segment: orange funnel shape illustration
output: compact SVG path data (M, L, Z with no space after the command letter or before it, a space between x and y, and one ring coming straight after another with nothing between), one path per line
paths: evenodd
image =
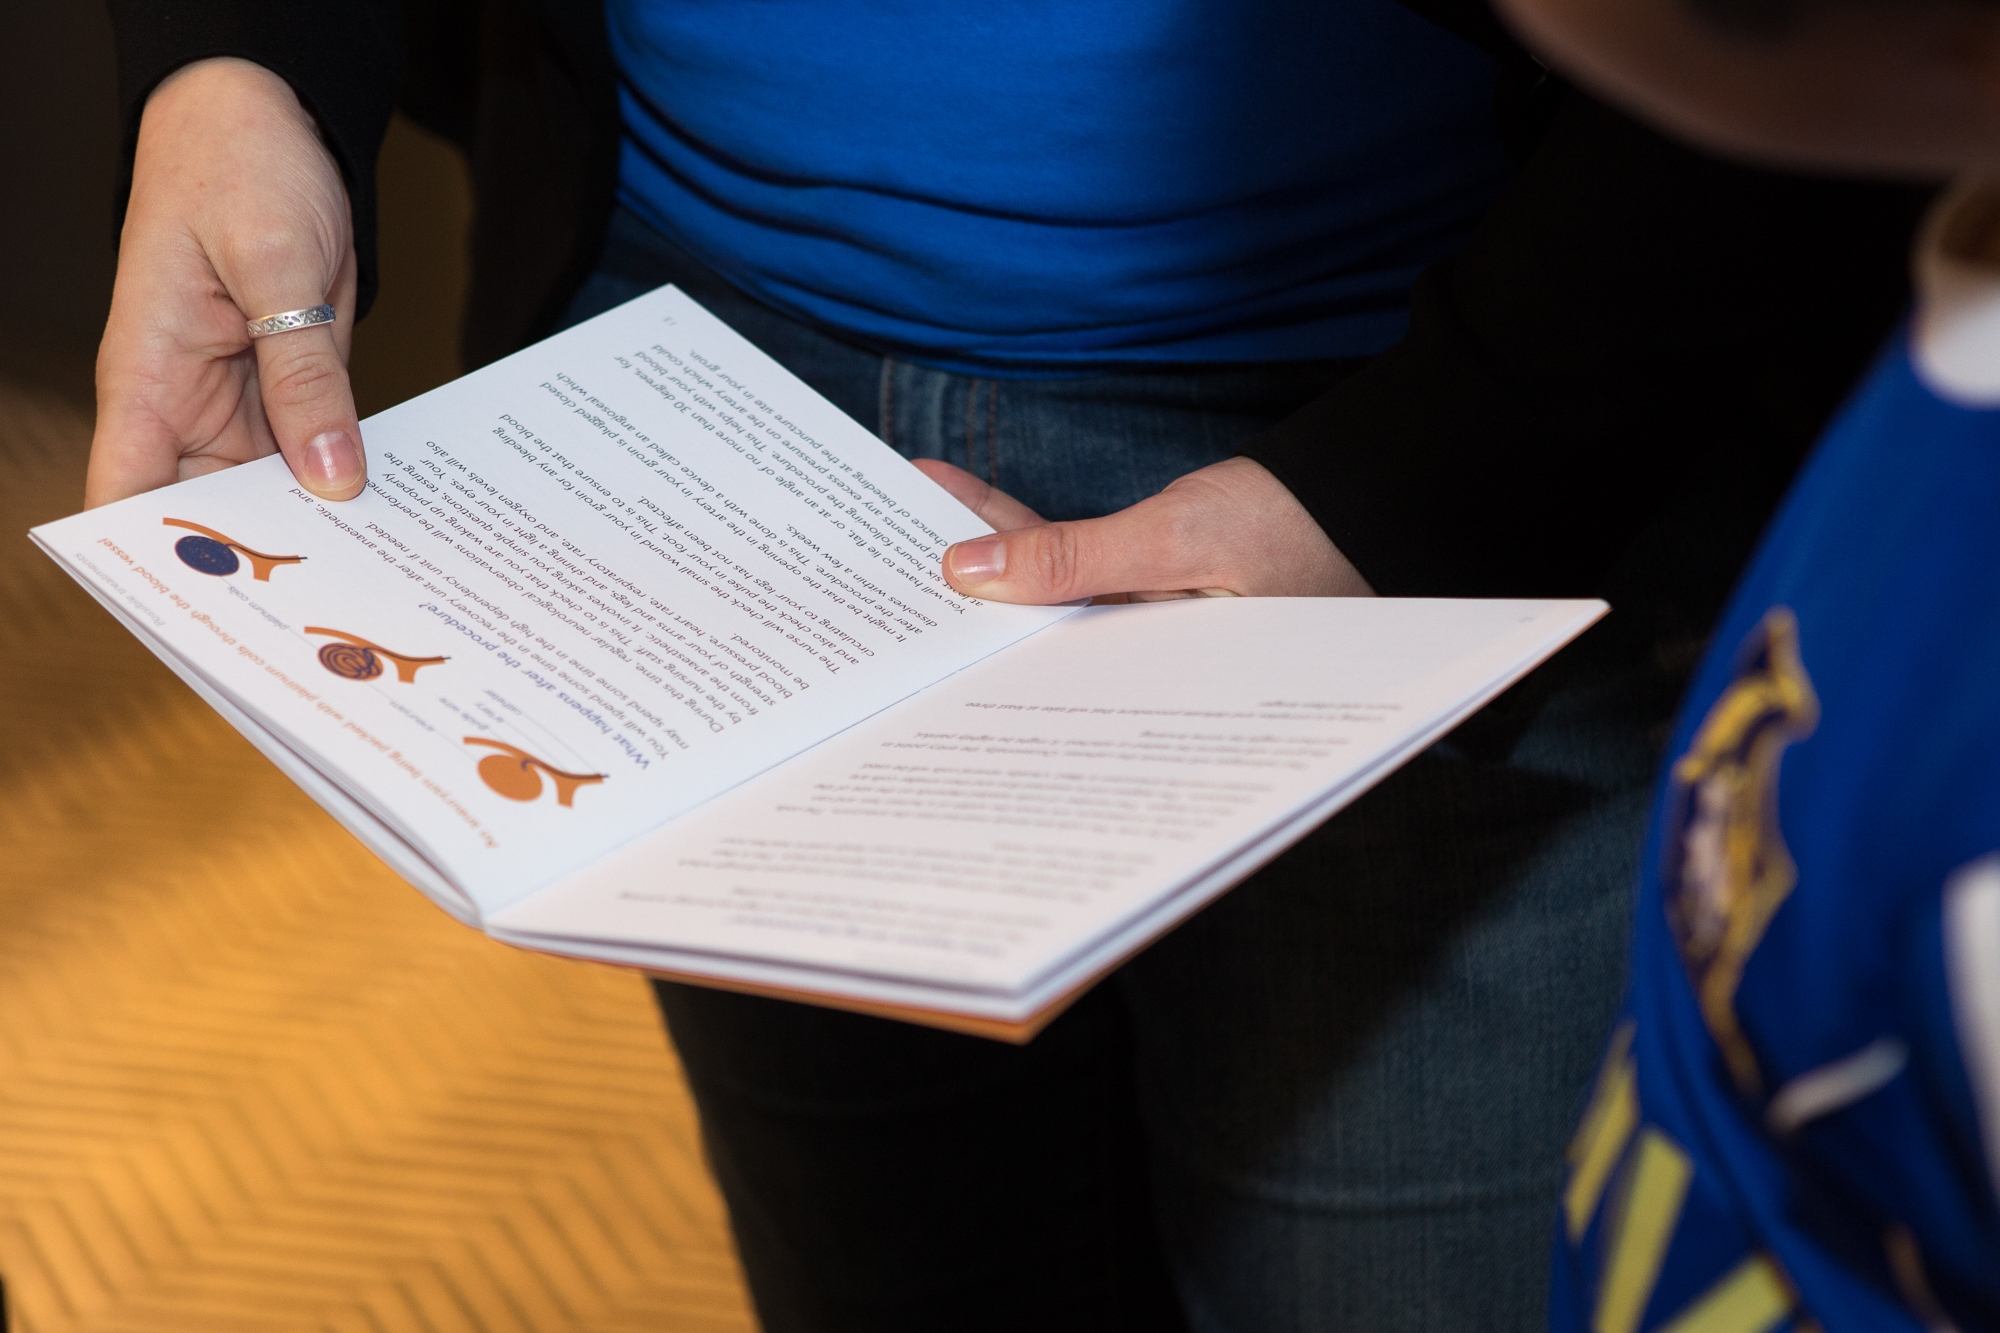
M304 633L329 637L342 641L325 645L318 651L318 661L330 672L347 680L368 681L383 673L381 658L387 658L395 664L399 681L414 684L417 672L423 666L442 663L450 659L443 656L416 657L395 652L358 636L327 627L304 627Z
M558 802L561 806L572 807L575 793L581 786L605 782L607 774L576 774L560 771L516 746L494 739L469 736L464 738L465 744L489 747L501 752L482 758L477 767L478 774L488 787L498 794L509 799L523 802L535 800L542 792L541 774L546 774L555 784Z
M256 551L213 529L186 520L164 518L163 525L187 529L200 535L181 538L174 546L176 556L188 567L202 573L220 577L232 574L239 568L238 551L250 560L255 580L268 582L272 571L278 566L303 562L307 557L271 555Z

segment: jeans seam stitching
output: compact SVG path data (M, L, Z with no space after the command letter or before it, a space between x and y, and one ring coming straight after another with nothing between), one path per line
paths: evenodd
M893 423L895 362L892 358L884 357L882 364L879 412L881 419L880 437L891 449L895 448Z
M988 482L997 489L999 480L995 445L997 408L997 381L988 381L987 444L987 458Z
M975 412L980 382L976 377L969 382L965 423L965 439L966 469L978 476L978 466L975 449Z

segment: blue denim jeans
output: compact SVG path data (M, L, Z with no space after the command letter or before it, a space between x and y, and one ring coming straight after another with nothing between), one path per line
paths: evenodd
M1548 1237L1564 1142L1621 987L1629 892L1658 743L1711 612L1602 628L1124 969L1024 1048L794 1004L663 983L657 995L690 1082L757 1308L768 1333L1177 1330L1205 1333L1529 1329L1542 1325ZM618 215L600 266L570 312L580 319L671 280L907 456L943 458L978 473L1052 519L1099 515L1139 501L1322 392L1351 367L1332 363L1045 379L988 379L941 372L864 351L752 302L628 214Z

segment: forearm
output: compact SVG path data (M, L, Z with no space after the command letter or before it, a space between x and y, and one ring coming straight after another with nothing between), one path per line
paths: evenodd
M171 7L142 0L110 0L117 45L123 146L118 208L123 212L130 192L132 165L145 103L162 81L191 62L214 57L236 57L261 65L286 80L315 121L342 174L352 207L359 272L358 309L365 313L376 291L374 163L403 78L402 0L343 0L336 4L312 4L294 0L178 0Z

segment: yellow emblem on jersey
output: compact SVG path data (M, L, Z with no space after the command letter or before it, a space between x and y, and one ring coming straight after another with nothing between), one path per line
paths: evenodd
M1820 706L1799 654L1797 622L1789 608L1772 608L1742 646L1736 677L1710 709L1686 751L1672 766L1663 886L1667 912L1705 1020L1740 1090L1753 1095L1761 1087L1757 1066L1733 1009L1745 962L1796 881L1796 867L1782 839L1778 821L1777 778L1783 751L1815 730Z

